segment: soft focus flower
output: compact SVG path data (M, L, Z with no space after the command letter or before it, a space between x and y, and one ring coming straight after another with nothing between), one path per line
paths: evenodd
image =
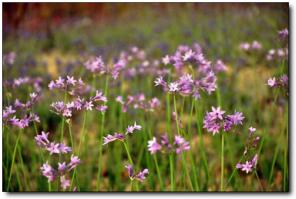
M169 91L172 92L180 91L179 90L179 84L175 82L171 82L173 83L170 83L168 87L169 87Z
M191 150L190 149L190 147L189 142L185 141L185 139L183 137L179 136L175 136L175 140L174 143L176 146L176 153L179 154L183 151Z
M286 39L288 37L289 33L288 29L286 27L285 29L278 31L279 37L282 39Z
M276 85L276 81L275 77L268 79L268 83L267 81L268 86L273 87Z
M91 58L84 63L84 65L86 69L92 71L90 72L104 74L106 71L105 65L101 57L93 57L95 58Z
M133 166L129 164L124 167L127 169L129 177L132 180L137 180L141 182L143 182L146 178L146 177L149 173L148 169L145 169L136 174L134 174L133 167Z
M44 163L40 169L42 173L42 175L46 177L47 178L49 182L53 182L55 180L56 176L56 172L48 163L47 161L45 164Z
M151 154L155 154L157 151L161 150L162 147L161 146L157 141L155 137L153 137L153 139L149 141L148 142L148 152L149 150Z
M61 186L63 189L64 190L66 190L69 186L70 188L70 180L66 179L66 177L65 176L61 176L60 178Z
M136 124L136 123L135 121L134 125L130 126L128 126L126 130L126 134L131 134L135 131L133 130L141 130L142 127L141 126Z
M125 138L126 137L122 134L118 133L114 133L114 135L112 135L108 134L107 136L103 138L104 140L103 145L105 145L116 140L118 140L123 141Z
M220 132L222 127L225 132L230 130L233 126L234 125L242 125L242 122L244 118L243 114L240 112L236 112L232 115L228 115L224 116L225 111L222 111L220 107L214 108L216 107L212 107L212 112L207 112L205 117L203 121L204 126L202 127L207 129L207 131L213 133L213 135L214 135Z
M72 153L71 158L71 160L69 164L68 163L69 170L71 170L75 168L75 166L76 168L79 163L80 165L80 158L79 160L78 156L74 156Z

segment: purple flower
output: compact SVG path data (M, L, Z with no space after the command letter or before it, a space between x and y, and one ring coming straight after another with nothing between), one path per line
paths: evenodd
M155 154L157 151L161 150L162 147L161 146L157 141L155 137L153 137L153 139L149 141L148 142L148 152L149 150L151 154Z
M72 153L71 158L71 160L69 164L68 165L69 171L73 169L79 164L80 164L81 161L80 160L78 157L79 156L74 156Z
M223 72L228 70L227 66L223 63L223 61L219 59L220 60L217 60L215 65L214 66L215 71L218 72Z
M255 41L252 42L251 48L257 50L262 48L262 46L259 42L255 40Z
M59 149L60 153L68 153L72 151L71 147L66 146L62 143L60 144L59 145Z
M66 162L60 163L58 161L58 171L62 173L64 173L65 172L67 167Z
M129 164L124 167L127 169L129 177L132 178L134 174L133 168L132 165Z
M203 121L203 128L206 128L208 132L210 132L214 134L212 135L218 134L222 126L225 132L230 130L234 124L235 125L242 124L242 122L244 118L241 112L236 112L232 115L223 116L225 112L220 109L220 107L216 108L212 107L212 112L207 112L205 117Z
M66 179L65 176L62 176L60 177L61 187L64 189L62 190L66 190L69 186L70 188L70 180Z
M126 134L131 134L135 131L133 130L141 130L142 127L141 126L136 124L136 121L133 126L128 126L126 130Z
M256 128L250 127L249 130L250 135L254 134L254 133L256 130Z
M228 116L231 120L234 125L238 125L238 124L242 125L242 122L244 118L243 114L240 112L236 112L232 115L228 115Z
M40 134L35 136L35 140L38 146L40 146L44 147L48 145L49 143L48 137L49 133L50 132L45 133L43 130L41 133L41 136Z
M276 80L274 76L273 78L269 78L267 84L269 85L267 86L274 87L276 86Z
M87 70L89 70L94 73L97 73L104 74L106 71L104 63L101 57L94 57L96 58L92 58L88 60L88 61L84 63L84 67L85 66Z
M59 144L57 142L57 144L53 142L49 143L49 144L46 148L50 153L50 155L55 154L53 153L59 154L60 152L59 148Z
M90 102L85 102L84 108L86 108L86 110L90 110L91 111L93 106L94 106L92 102L93 101L88 101Z
M97 106L96 109L97 110L103 113L106 112L107 108L108 110L108 106L104 105L100 106Z
M48 163L47 161L45 164L44 163L40 169L42 173L42 175L46 177L46 179L47 177L49 182L53 182L55 180L56 176L56 172Z
M74 77L67 76L67 81L66 82L67 84L75 86L76 82L77 82L74 78Z
M146 177L149 173L148 169L145 169L141 171L135 176L135 179L141 182L143 182L146 178Z
M288 37L289 33L288 29L286 27L285 29L278 31L279 37L282 39L286 39Z
M170 63L170 59L169 55L166 55L166 56L162 58L162 61L164 65L168 65Z
M142 182L146 179L146 177L149 173L148 169L145 169L141 171L135 175L134 176L133 166L129 164L124 167L127 169L129 177L131 180L135 180L134 179L139 181Z
M176 92L180 90L179 85L177 82L174 82L170 83L168 87L169 87L169 91L172 92Z
M216 107L212 107L212 112L210 112L211 115L213 120L216 119L224 120L223 119L223 115L225 112L226 111L222 111L220 107L214 108Z
M177 147L176 148L176 153L179 154L183 151L191 150L190 149L190 147L189 142L185 141L185 139L183 137L179 136L175 136L175 140L174 143Z
M98 101L107 102L107 98L104 96L102 92L97 90L96 93L96 95L91 99L94 101Z
M118 140L123 141L125 138L126 137L122 134L118 133L114 133L114 135L112 135L108 134L105 138L104 136L104 140L103 145L105 145L111 142Z
M17 111L13 109L12 106L8 106L4 108L6 109L3 111L3 114L2 118L5 119L10 116L10 115L15 113Z
M241 165L241 170L246 172L247 173L248 173L252 171L252 167L253 167L252 163L248 161L246 161L246 163Z
M283 86L287 86L288 84L288 76L285 74L280 77L280 81Z
M258 158L258 154L255 154L251 162L253 167L255 168L257 164Z
M156 86L160 85L165 86L166 84L166 82L164 81L162 76L159 77L155 79L157 80L154 81L155 85Z

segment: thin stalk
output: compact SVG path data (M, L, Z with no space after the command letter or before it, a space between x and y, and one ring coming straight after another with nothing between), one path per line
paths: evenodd
M201 153L202 157L202 163L204 166L206 175L206 179L210 178L209 177L209 174L207 161L206 156L204 149L205 149L204 146L202 132L201 124L199 122L200 118L201 119L199 110L198 109L198 105L196 100L195 105L195 110L197 117L196 123L198 131L198 136L200 137L200 141L199 148L202 154Z
M125 142L127 141L123 141L124 146L128 157L129 161L131 165L134 165L133 161L130 154L127 143ZM136 181L136 191L139 191L138 183ZM133 181L132 179L131 181Z
M66 118L62 117L61 132L60 142L62 143L63 141L64 131L64 127L65 119ZM63 98L64 103L66 103L67 97L67 90L65 90L64 95L64 100Z
M170 171L171 185L171 191L174 191L175 190L175 186L174 171L174 166L173 155L175 154L171 154L169 155L170 167Z
M221 180L220 186L220 190L223 191L224 191L224 133L222 133L221 136L221 176L220 180Z
M173 98L174 102L174 109L176 118L176 122L177 130L178 135L180 135L179 121L177 120L179 120L178 115L176 103L176 97L175 94ZM193 189L193 188L191 180L188 169L186 165L185 159L183 153L182 156L182 163L184 168L185 166L185 170L188 180L189 180L189 184L191 188L192 191Z
M104 132L105 122L105 113L102 113L101 122L100 130L99 135L99 146L98 162L98 166L97 183L97 189L99 192L100 188L100 181L102 165L102 145ZM109 75L106 75L105 83L104 94L107 98L108 96L108 91L109 79ZM103 104L106 105L106 102Z
M178 116L176 103L176 99L175 94L173 98L174 102L174 107L175 115L176 119L175 117L176 121L177 131L178 135L180 135L179 125L179 121L177 120L179 120Z
M73 152L74 150L74 146L73 141L72 130L71 125L69 122L68 127L69 133L71 145Z
M161 191L163 191L163 184L160 171L157 159L157 156L155 155L153 156L156 168L159 181Z
M12 175L12 171L14 166L16 154L17 149L19 144L20 136L22 132L22 130L20 130L17 137L16 144L15 143L13 154L12 161L10 169L9 178L8 178L7 193L9 190L9 188Z
M258 181L258 183L260 186L262 193L264 190L264 189L261 182L257 172L257 170L254 171L256 177Z
M83 119L83 123L81 132L81 136L79 137L81 137L78 148L78 157L80 156L81 152L81 146L84 142L85 138L85 125L87 116L87 112L85 111ZM75 168L73 173L72 176L71 180L70 189L72 189L72 187L74 180L75 175L76 177L76 172L77 168Z

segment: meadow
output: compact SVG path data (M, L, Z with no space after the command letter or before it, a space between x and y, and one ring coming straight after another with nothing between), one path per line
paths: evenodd
M28 30L24 28L27 18L23 19L17 31L4 27L2 66L2 153L3 192L61 192L65 191L92 192L164 192L289 192L289 62L288 55L289 33L289 4L143 4L134 4L106 4L103 12L108 13L100 21L82 15L64 18L61 24L51 26L50 30Z

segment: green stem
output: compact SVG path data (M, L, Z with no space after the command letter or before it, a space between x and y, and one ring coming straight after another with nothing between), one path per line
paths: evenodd
M16 154L17 149L19 144L20 136L22 132L22 130L20 130L17 137L16 144L15 143L13 154L12 161L10 169L9 178L8 178L7 193L9 190L9 188L12 175L12 171L14 166Z
M261 182L257 172L256 169L254 172L258 181L258 183L260 186L262 193L264 190L264 189Z
M63 141L64 131L64 127L65 119L66 118L62 117L61 132L60 142L62 143ZM67 97L67 90L65 90L64 95L64 103L66 103Z
M78 157L80 156L81 152L81 146L84 142L85 138L85 125L87 116L87 112L86 111L84 112L83 123L81 132L81 136L79 137L81 137L78 148ZM76 175L76 172L77 168L75 168L73 173L72 176L71 180L70 189L72 189L72 184L73 186L74 179Z
M128 158L131 165L135 165L133 163L133 161L129 152L127 144L124 140L123 142Z
M175 154L171 154L169 155L170 165L170 171L171 185L171 191L174 191L175 189L175 185L174 172L174 168L173 155Z
M97 183L97 189L99 192L100 188L100 181L102 165L102 149L103 139L105 123L105 113L102 113L101 123L99 135L99 144L98 165ZM109 79L109 75L106 75L105 85L104 92L105 97L108 97L108 91ZM103 104L106 105L106 102Z
M220 182L221 180L220 186L220 190L223 191L224 191L224 133L222 133L221 136L221 177Z
M69 133L71 145L73 152L74 150L74 146L73 141L72 130L71 125L69 122L68 127Z

